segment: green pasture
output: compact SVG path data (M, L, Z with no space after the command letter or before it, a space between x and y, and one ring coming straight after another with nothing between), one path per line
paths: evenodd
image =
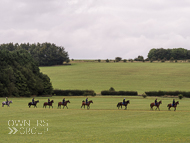
M176 111L168 111L167 104L172 102L173 98L158 98L158 101L162 99L162 103L160 106L160 111L151 111L149 106L152 101L153 103L155 99L154 97L142 98L141 96L133 97L125 97L130 103L127 110L117 109L116 104L122 101L124 97L119 96L105 96L88 97L89 99L94 101L89 110L80 108L82 101L87 97L77 97L69 96L64 98L71 101L68 105L69 109L57 109L57 103L62 101L63 97L56 96L49 99L54 100L53 109L45 108L42 107L44 102L47 102L47 97L36 97L35 100L39 100L38 108L28 108L27 104L31 101L31 98L8 98L14 102L8 107L0 107L0 128L1 142L11 142L18 143L25 142L29 143L32 142L41 143L56 142L54 143L63 142L86 142L84 143L93 142L132 142L130 143L139 142L166 142L164 143L173 142L190 142L190 105L189 107L190 99L188 98L183 98L182 100L176 99L180 101ZM20 126L21 125L16 126L16 121L18 124L18 120L23 121L23 120L30 121L30 125ZM7 127L14 127L19 130L14 134L9 134L11 130ZM44 120L44 126L37 126L37 121ZM26 128L33 128L33 131L24 132ZM0 102L4 101L4 98L0 98Z
M189 86L190 88L190 63L145 63L139 62L135 63L106 63L84 62L74 63L69 66L58 66L44 67L40 67L41 72L49 76L53 85L54 89L82 89L80 90L90 89L94 90L98 94L103 90L107 90L111 87L115 88L115 90L119 90L136 91L140 94L144 93L146 91L157 91L161 90L170 91L190 91Z

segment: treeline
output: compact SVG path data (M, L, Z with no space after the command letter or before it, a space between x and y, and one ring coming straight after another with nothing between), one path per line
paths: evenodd
M25 50L10 50L10 48L8 52L8 50L0 50L0 96L21 96L42 95L48 95L52 94L53 90L52 83L51 85L50 78L46 75L41 73L40 71L37 63L29 53Z
M163 60L161 59L170 60L183 60L190 59L190 50L189 50L182 48L166 49L161 48L157 49L153 48L155 49L151 49L148 54L148 59L151 60Z
M62 65L64 61L68 63L69 61L68 53L65 51L64 47L60 47L55 45L55 44L48 43L44 43L40 44L41 43L33 44L25 43L21 44L15 43L17 44L9 43L7 44L1 44L0 46L0 50L7 50L12 51L21 50L25 50L29 53L30 53L33 58L38 62L39 66L47 66L58 65Z

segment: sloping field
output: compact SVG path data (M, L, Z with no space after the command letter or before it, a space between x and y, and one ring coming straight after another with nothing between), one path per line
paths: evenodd
M111 87L113 87L117 90L129 90L138 91L140 95L146 91L156 91L160 90L173 91L179 90L180 91L189 91L190 83L190 63L94 63L88 62L90 63L75 63L70 66L64 66L42 67L40 69L41 71L49 76L53 85L54 89L90 89L95 90L96 93L100 93L103 90L107 90Z
M80 108L81 102L87 97L66 97L66 100L70 100L71 104L68 104L69 109L57 109L57 103L62 100L63 97L50 97L54 100L53 109L46 108L42 108L44 102L48 102L46 97L39 97L35 99L40 101L38 104L38 108L28 108L27 103L31 101L31 98L9 98L14 102L8 107L1 107L0 112L1 116L0 121L0 128L1 142L12 142L16 143L27 142L27 143L34 142L46 143L53 142L57 143L60 142L108 142L106 143L115 142L166 142L164 143L173 142L190 142L190 107L189 105L190 99L186 98L180 100L176 111L168 111L167 104L172 102L172 98L158 98L158 100L162 100L162 104L160 106L160 111L151 111L149 106L155 99L151 97L144 99L141 97L127 97L127 100L131 100L127 110L117 109L116 104L121 101L122 101L123 97L106 97L98 96L96 97L89 97L89 100L93 100L90 110ZM5 99L0 98L1 102Z

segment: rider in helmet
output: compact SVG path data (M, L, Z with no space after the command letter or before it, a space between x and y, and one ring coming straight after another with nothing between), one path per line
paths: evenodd
M8 97L6 97L5 102L6 100L6 104L8 104Z
M123 105L125 105L125 97L123 100Z
M64 106L65 101L65 98L63 98L63 102L62 102Z
M34 104L34 97L32 100L32 104Z
M175 99L173 99L173 103L172 106L175 106Z
M88 102L88 98L86 98L86 105Z
M157 97L155 100L155 106L157 106Z
M50 99L48 97L48 104L50 104Z

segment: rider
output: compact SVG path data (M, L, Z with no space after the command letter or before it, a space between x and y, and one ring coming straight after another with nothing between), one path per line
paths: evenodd
M50 104L50 99L48 97L48 104Z
M157 97L155 100L155 106L157 106Z
M6 100L6 105L8 105L8 97L6 97L5 102Z
M172 106L175 106L175 99L173 99L173 103Z
M63 102L62 102L64 106L65 101L65 98L63 98Z
M88 102L88 98L86 98L86 105Z
M32 104L34 104L34 97L32 100Z
M125 103L125 97L123 100L123 106Z

